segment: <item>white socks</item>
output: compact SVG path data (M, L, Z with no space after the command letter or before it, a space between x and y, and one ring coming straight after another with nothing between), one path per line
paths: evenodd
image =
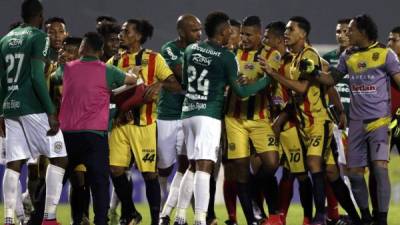
M161 215L161 217L169 216L171 212L175 207L177 204L179 192L180 185L183 177L183 174L179 172L176 172L171 184L169 194L168 192L168 197L164 205Z
M23 202L22 187L20 182L18 182L18 186L17 190L18 192L17 194L16 209L15 208L16 215L18 219L19 220L23 222L25 218L25 214L23 204Z
M13 170L6 168L3 179L3 188L4 210L4 224L15 224L14 219L14 214L17 202L18 194L18 189L19 179L20 173L17 172Z
M210 174L206 172L200 171L196 171L194 178L194 187L195 209L195 224L198 225L206 225L206 218L209 201L210 195Z
M62 190L63 185L62 184L63 178L65 171L63 168L50 164L49 164L47 168L46 179L46 198L45 203L44 220L48 220L55 219L56 217L56 207L59 201Z
M175 220L178 224L182 224L186 223L186 210L189 206L193 193L194 179L194 173L189 170L187 170L184 175L181 182L179 190L179 194L178 198L176 214Z

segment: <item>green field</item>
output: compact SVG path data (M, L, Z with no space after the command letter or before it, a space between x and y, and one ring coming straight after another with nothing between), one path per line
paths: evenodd
M291 206L287 220L287 225L298 225L302 224L303 215L301 207L299 204L293 204ZM61 224L66 225L70 224L70 210L69 205L64 204L59 206L57 213L57 218ZM396 225L400 224L400 205L392 205L390 209L389 216L389 225ZM150 224L150 215L148 211L148 208L146 204L138 204L137 207L139 211L143 216L143 220L141 224L146 225ZM222 225L227 218L226 208L222 205L216 205L216 212L218 219L218 224ZM238 216L239 224L246 224L245 219L242 213L241 208L238 208ZM189 224L193 224L193 212L188 209ZM3 219L3 210L0 214L0 219Z

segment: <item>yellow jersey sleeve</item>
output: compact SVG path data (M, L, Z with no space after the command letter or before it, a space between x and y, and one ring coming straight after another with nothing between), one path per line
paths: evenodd
M110 58L106 63L106 64L113 65L113 62L114 56Z
M163 57L158 53L157 53L155 61L155 73L158 80L162 81L166 79L173 74L172 70L171 70Z
M281 57L280 53L276 50L270 50L272 51L269 56L267 60L267 61L271 67L272 68L276 71L278 71L280 69L281 65Z
M301 57L301 61L303 59L308 59L313 61L314 63L314 65L319 65L321 69L321 61L320 57L317 52L316 52L310 48L306 50L305 50Z

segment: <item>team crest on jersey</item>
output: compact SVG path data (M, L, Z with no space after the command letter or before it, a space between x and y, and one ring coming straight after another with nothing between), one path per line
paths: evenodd
M63 143L60 141L56 141L54 144L54 150L56 153L60 153L63 148Z
M255 65L251 63L248 63L244 65L244 69L247 70L254 70L255 69Z
M236 148L235 143L229 143L228 147L230 151L234 151Z
M372 59L373 61L377 61L378 60L380 55L379 52L374 52L372 55Z
M148 59L143 59L142 62L142 66L147 66L148 64Z
M360 69L365 69L367 66L367 62L363 61L359 61L361 62L358 62L357 67Z

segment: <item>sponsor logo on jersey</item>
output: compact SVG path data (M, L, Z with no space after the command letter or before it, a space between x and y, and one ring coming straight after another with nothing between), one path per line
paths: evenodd
M196 54L192 54L193 58L194 59L192 59L194 63L204 66L208 66L211 65L212 60L211 57L206 57L199 53L194 53Z
M16 48L21 47L23 43L23 39L16 38L12 38L10 39L8 44L10 48Z
M350 92L349 85L344 83L339 83L335 86L337 91L343 93L348 93Z
M171 48L169 47L167 48L166 49L167 53L171 58L171 60L177 60L178 58L173 52Z
M357 93L361 94L368 93L373 93L377 91L377 89L376 85L371 85L363 84L357 85L353 84L352 86L351 84L351 89L353 93Z
M212 49L209 49L201 47L197 44L195 44L190 47L194 50L197 50L203 53L219 57L221 54L221 52L216 51Z

